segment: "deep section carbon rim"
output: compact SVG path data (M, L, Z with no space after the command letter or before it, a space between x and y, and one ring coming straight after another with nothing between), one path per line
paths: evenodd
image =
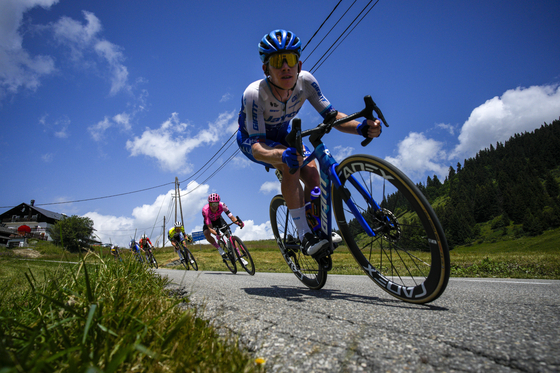
M341 162L336 171L342 183L350 193L350 197L369 226L377 235L373 237L368 236L343 200L346 193L333 189L333 208L336 220L345 241L362 270L378 285L389 294L404 301L415 303L426 303L437 299L444 291L448 282L450 271L448 246L441 226L433 210L426 199L410 179L395 167L382 159L368 155L354 155ZM374 207L367 195L372 197L381 208Z

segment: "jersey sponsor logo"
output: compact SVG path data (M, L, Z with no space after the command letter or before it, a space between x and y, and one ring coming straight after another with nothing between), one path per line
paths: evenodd
M297 115L297 112L294 111L294 112L281 116L283 117L276 118L272 116L270 116L264 120L268 123L273 123L284 122L288 120L289 120Z
M292 104L293 103L297 101L299 101L301 93L296 93L298 94L294 94L291 99Z
M258 106L256 102L253 102L252 108L253 124L253 128L254 130L258 130L258 125L257 112Z
M274 102L270 102L270 105L273 107L278 107L279 105L278 104Z
M327 101L325 97L323 96L321 91L320 88L317 83L313 82L311 85L315 90L316 91L318 96L320 99L320 101Z

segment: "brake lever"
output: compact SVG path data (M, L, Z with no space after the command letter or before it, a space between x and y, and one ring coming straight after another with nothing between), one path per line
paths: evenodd
M288 135L286 136L286 140L287 144L291 147L296 148L299 155L303 156L303 148L301 130L301 118L294 118L292 121L292 129ZM299 167L295 168L290 168L289 173L293 174L297 171Z
M366 106L364 110L361 112L361 116L365 118L374 121L377 119L373 115L374 110L378 117L386 127L389 127L380 109L373 100L370 95L364 96L364 101ZM365 147L374 139L372 138L368 138L361 141L361 145Z

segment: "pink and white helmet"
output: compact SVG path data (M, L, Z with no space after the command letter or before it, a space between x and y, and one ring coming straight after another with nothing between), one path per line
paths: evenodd
M217 193L213 193L208 196L208 201L209 203L216 202L220 202L220 197Z

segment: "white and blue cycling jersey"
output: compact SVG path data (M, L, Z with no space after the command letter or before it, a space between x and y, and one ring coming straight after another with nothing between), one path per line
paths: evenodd
M323 118L330 112L334 110L331 104L323 95L317 81L312 74L306 71L301 71L296 84L290 97L286 103L280 101L273 95L269 81L265 79L254 82L248 86L243 95L241 110L239 114L239 130L237 136L238 145L245 155L251 160L272 167L265 163L256 161L252 156L251 147L255 142L263 142L272 147L278 144L286 145L285 136L289 133L291 120L297 115L305 101L308 100L311 104Z

